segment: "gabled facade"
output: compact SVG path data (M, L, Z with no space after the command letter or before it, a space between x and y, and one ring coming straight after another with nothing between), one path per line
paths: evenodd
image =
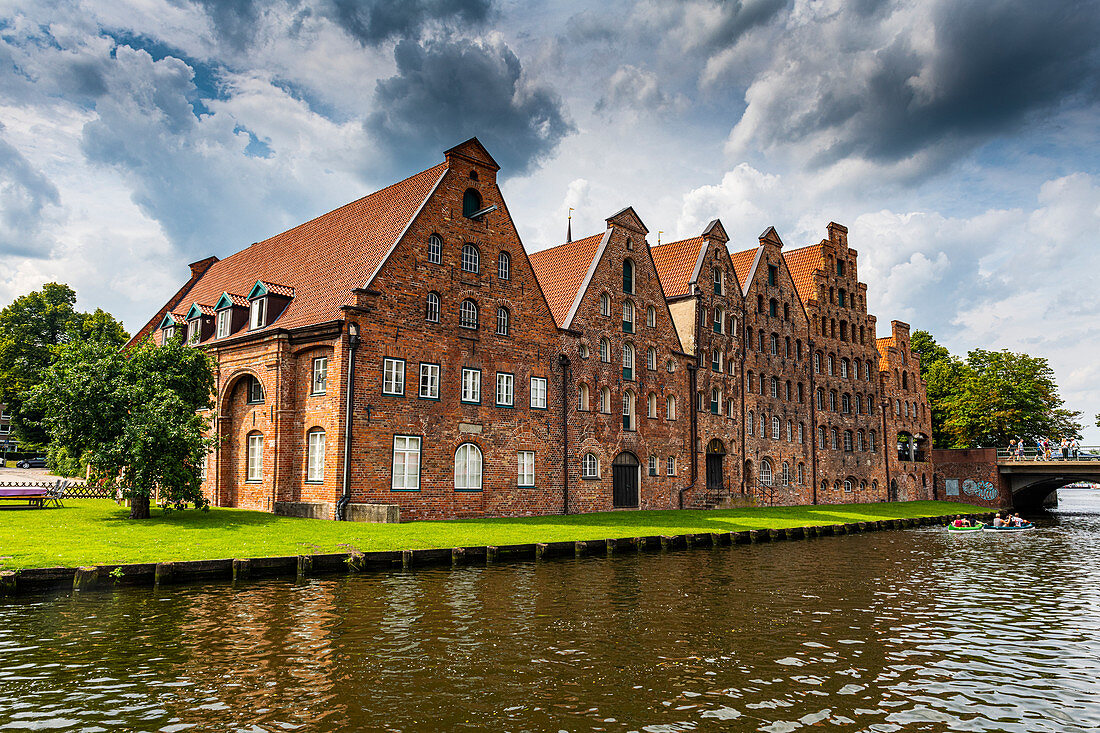
M887 454L881 422L882 410L878 370L878 352L875 346L876 319L866 311L866 284L858 280L858 252L848 246L848 228L831 222L827 227L828 237L817 244L785 252L784 257L807 312L810 328L816 451L817 501L823 503L867 502L884 500L887 488L884 478Z
M571 511L597 511L618 508L677 508L691 489L692 459L691 444L683 439L692 417L684 400L692 363L681 347L646 240L648 230L631 207L608 218L605 232L536 253L531 259L560 327L560 349L569 364L567 406L569 471L567 477Z
M888 457L887 474L888 495L883 499L890 501L909 501L933 498L934 470L931 461L931 416L926 394L926 384L920 373L919 358L911 349L909 324L894 320L891 324L891 335L877 340L883 412L884 451Z
M728 235L718 219L709 223L700 236L657 246L652 249L653 257L677 331L685 352L694 359L696 380L693 412L697 425L694 437L696 482L693 488L691 505L701 508L714 505L742 488L740 438L743 422L743 399L744 317L741 284L727 249Z
M770 226L760 237L757 248L733 255L732 259L742 279L745 315L744 405L745 415L742 436L743 475L746 493L780 503L814 503L814 463L812 379L809 368L808 321L793 280L783 258L783 241Z

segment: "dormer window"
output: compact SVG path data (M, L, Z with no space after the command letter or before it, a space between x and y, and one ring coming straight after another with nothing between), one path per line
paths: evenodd
M230 309L226 308L217 312L216 321L216 338L224 338L230 334L231 313Z
M187 343L191 345L199 343L201 331L201 319L193 319L188 322L187 331Z
M164 345L177 336L185 335L186 328L182 319L177 315L170 313L166 313L159 326L162 333L162 337L161 344Z
M162 330L162 344L167 344L171 339L175 338L176 334L177 328L176 326L168 326Z
M260 297L251 301L250 306L250 330L262 328L266 325L266 297Z

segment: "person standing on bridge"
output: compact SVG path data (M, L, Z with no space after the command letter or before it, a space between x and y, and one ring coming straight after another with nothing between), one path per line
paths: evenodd
M1062 456L1062 461L1068 461L1070 448L1069 441L1067 438L1063 438L1060 444Z
M1072 452L1074 462L1078 460L1079 450L1080 446L1078 441L1075 437L1070 440L1070 448Z
M1016 446L1016 460L1021 461L1025 460L1025 446L1022 438L1017 441Z

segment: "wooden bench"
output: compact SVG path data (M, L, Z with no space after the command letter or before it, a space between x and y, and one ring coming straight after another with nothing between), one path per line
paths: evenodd
M49 489L45 487L41 487L24 486L22 487L0 487L0 501L10 500L19 501L26 501L28 506L43 507L47 498Z

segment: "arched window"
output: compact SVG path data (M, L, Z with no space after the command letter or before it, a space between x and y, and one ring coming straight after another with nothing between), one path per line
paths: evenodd
M791 481L790 466L788 462L784 461L782 464L782 485L785 487L790 485Z
M578 352L581 359L587 359L589 355L588 346L581 342L578 346Z
M762 353L766 351L765 342L765 334L763 330L758 331L758 347L760 352Z
M476 303L471 299L465 299L460 305L460 314L459 325L464 328L473 329L478 329L478 308Z
M722 369L722 365L723 359L721 350L715 348L711 353L711 367L712 371L721 373Z
M770 392L770 396L774 398L778 398L779 394L779 381L777 377L773 376L769 379Z
M650 392L647 398L647 414L649 418L658 418L658 399L656 393Z
M586 453L582 460L582 478L590 478L588 479L598 478L599 474L599 463L597 457L592 453Z
M510 256L508 252L501 251L498 257L498 278L502 280L510 280Z
M846 414L851 413L851 399L849 394L845 393L841 395L841 411Z
M719 307L715 307L713 314L713 332L719 334L723 333L723 331L725 320L724 310Z
M840 445L839 438L839 432L838 428L834 427L830 430L831 434L831 448L834 450L839 450Z
M606 414L610 414L611 395L610 388L606 387L601 388L600 397L600 411Z
M482 453L479 447L472 443L463 443L457 450L455 456L455 489L461 491L480 491L482 487Z
M710 409L712 414L720 414L721 404L721 391L717 388L712 388L711 393L711 398Z
M441 254L442 250L442 240L440 236L434 234L429 237L427 251L429 263L436 264L440 264L442 260Z
M799 485L804 484L805 472L805 467L804 463L799 462L797 469L797 481Z
M785 339L785 343L784 356L789 359L792 355L791 350L792 352L791 345L791 340L788 335Z
M804 423L799 423L797 433L797 439L799 444L804 444Z
M623 379L629 380L633 380L634 352L634 348L632 344L624 341L622 349L622 357Z
M784 397L786 401L791 401L792 397L792 383L789 381L787 381L784 386Z
M673 373L675 370L675 364L674 360L670 358L666 362L666 369L668 373Z
M441 303L439 294L435 292L429 292L426 299L426 308L425 317L427 322L434 323L438 323L440 319Z
M623 330L629 333L633 333L634 329L634 306L632 301L626 300L622 302L622 312Z
M773 440L779 440L781 437L781 421L779 417L773 415L771 422L771 436Z
M843 436L843 443L845 452L853 452L853 434L851 430L845 430Z
M676 419L676 397L670 394L666 399L666 417L668 420L672 420Z
M579 402L578 409L582 411L588 411L590 408L590 391L588 385L582 381L578 387Z
M872 362L868 361L864 372L866 381L871 381L872 377Z
M822 480L821 485L821 491L823 492L827 492L829 487L828 481L826 480Z
M824 393L823 389L819 387L816 392L817 402L817 409L823 410L825 408L824 399Z
M863 430L858 430L856 434L856 449L861 452L865 450L865 434Z
M651 346L647 350L647 369L656 371L657 367L657 353L656 348Z
M462 271L478 274L480 271L480 254L476 245L468 243L463 245L462 252L461 261Z
M752 411L748 411L746 419L746 430L747 434L752 435L754 432L754 414Z
M263 435L257 432L249 434L246 439L246 481L263 481Z
M773 298L769 300L769 307L768 312L769 316L774 317L778 317L779 313L779 305L777 299Z
M463 216L469 218L482 209L482 200L480 195L475 188L469 188L464 192L463 199Z
M786 423L786 437L788 442L793 442L793 423L789 419Z
M750 369L746 373L746 390L751 393L754 388L754 374Z
M819 449L826 449L826 430L824 426L819 426L818 431L818 445Z
M861 363L858 359L853 362L853 378L858 380L860 377Z
M821 372L821 352L815 352L813 356L813 368L815 373L820 374Z
M497 335L507 336L509 334L510 322L510 314L507 308L499 306L497 316Z
M658 475L658 459L656 455L651 455L648 459L648 473L650 476L654 476Z
M610 343L609 339L605 337L601 337L600 342L600 359L604 362L610 362Z
M656 327L656 309L651 305L647 307L647 327Z
M853 490L853 484L851 479L845 479L843 484L843 488L844 492L849 493Z
M624 293L630 294L634 294L634 265L633 261L629 259L625 259L623 263L623 287Z
M868 433L868 446L869 450L873 452L876 451L876 432L873 430Z
M834 390L830 392L830 410L836 413L837 409L837 392Z
M827 361L827 370L829 376L834 376L835 372L835 360L834 355L830 354Z
M843 378L848 378L849 374L849 360L846 358L842 358L840 366L840 376Z
M779 355L779 339L778 334L772 333L770 336L770 353L773 355Z
M900 400L895 400L895 414L900 416L901 412L901 405Z
M623 426L624 430L632 431L636 430L635 409L635 393L629 389L623 392L622 404Z
M611 305L610 296L606 293L601 293L600 298L600 313L604 316L610 317L611 313Z
M759 436L762 438L766 437L766 415L762 412L759 417Z
M760 466L760 479L761 483L767 486L771 486L773 481L773 476L771 464L768 459L762 459Z
M326 433L322 428L312 428L307 435L307 455L306 480L310 482L323 482L324 478Z

